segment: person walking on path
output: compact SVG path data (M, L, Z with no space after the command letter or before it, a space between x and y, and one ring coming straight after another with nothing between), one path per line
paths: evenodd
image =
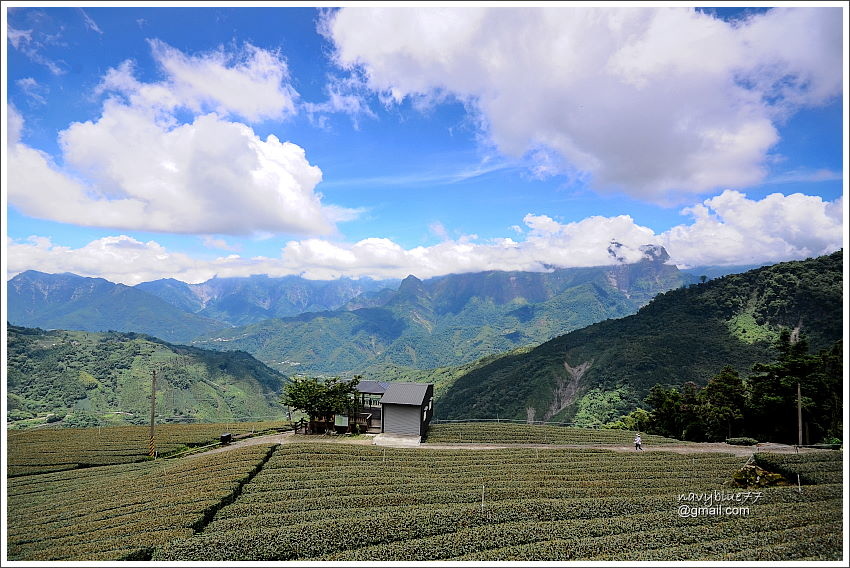
M635 446L635 450L643 450L642 447L642 440L640 434L638 433L635 437L634 442Z

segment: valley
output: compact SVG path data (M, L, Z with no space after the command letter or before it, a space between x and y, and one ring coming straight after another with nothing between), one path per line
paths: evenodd
M771 362L780 329L792 329L803 336L813 352L829 348L842 337L842 251L815 259L783 263L696 283L668 264L663 250L649 250L645 259L635 264L537 273L487 272L420 280L410 275L394 289L369 290L348 299L341 308L262 320L245 326L220 329L182 346L128 332L103 334L10 327L9 416L24 426L28 417L73 414L114 422L143 419L148 402L150 366L169 357L191 356L187 366L162 375L160 413L176 420L246 419L281 416L282 408L275 401L289 375L363 376L372 380L433 382L438 402L436 416L441 419L498 417L532 421L571 422L581 426L601 426L645 405L643 401L653 386L704 385L726 365L747 376L754 364ZM64 291L65 296L44 292L44 305L35 312L68 313L62 306L77 305L86 294ZM28 274L10 282L10 307L35 276ZM274 279L259 278L231 284L231 289L271 286ZM171 281L167 289L187 289ZM59 281L81 282L63 274ZM137 321L144 321L145 311L137 311ZM15 306L9 314L27 311Z

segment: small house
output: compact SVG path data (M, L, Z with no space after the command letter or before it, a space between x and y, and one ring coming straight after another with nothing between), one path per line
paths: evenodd
M367 432L397 434L424 437L433 415L433 383L403 383L370 381L359 382L357 387L360 398L361 407L356 422L367 426Z
M380 381L362 380L357 386L358 396L358 405L359 411L353 422L364 428L367 433L382 433L382 413L381 400L387 388L390 383Z
M390 383L380 401L383 413L382 422L382 433L388 433L410 435L422 437L425 433L433 415L433 384L419 383Z

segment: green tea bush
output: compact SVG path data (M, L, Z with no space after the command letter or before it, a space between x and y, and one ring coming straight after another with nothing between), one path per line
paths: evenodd
M149 426L113 426L98 428L60 428L14 431L7 436L9 477L57 471L57 468L66 469L149 461ZM235 434L276 430L288 427L288 422L250 422L246 423L203 424L163 424L156 426L156 451L160 457L179 452L189 447L201 446L218 442L222 432L228 431Z
M799 454L782 454L766 452L761 452L754 454L755 463L766 470L782 474L790 481L796 482L798 474L801 483L807 484L840 483L843 479L843 451L821 451L819 452L807 452Z
M758 444L758 440L748 437L738 437L736 438L730 438L726 439L726 443L732 445L750 446Z
M735 491L723 485L746 460L730 454L625 453L594 449L534 448L475 450L402 449L329 444L281 445L233 503L221 509L201 533L160 546L152 558L157 561L330 561L500 559L505 548L520 546L542 547L530 557L549 560L593 557L622 550L615 542L629 542L648 530L658 552L681 545L683 531L704 531L706 527L726 523L726 529L700 533L713 540L761 528L755 520L728 524L736 519L715 516L683 518L675 513L681 496L690 492ZM822 484L800 493L794 488L771 488L760 492L751 517L769 525L795 515L811 525L840 519L842 486ZM601 545L564 554L546 544L569 534ZM526 560L522 552L505 559Z
M840 452L825 452L790 455L759 454L756 458L809 475L825 476L818 485L741 490L726 485L747 460L729 453L621 452L585 447L521 447L494 449L395 448L310 442L246 447L213 454L13 477L9 479L8 550L10 559L39 561L152 560L160 562L337 561L444 561L699 560L800 559L839 560L843 542L828 534L841 526L843 511ZM679 516L679 506L698 507L706 495L729 494L746 498L747 514ZM123 450L118 442L110 446L117 454Z

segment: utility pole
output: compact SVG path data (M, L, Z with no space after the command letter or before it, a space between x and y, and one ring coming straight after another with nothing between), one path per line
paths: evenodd
M149 456L155 456L155 415L156 393L156 372L155 368L152 372L151 395L150 431L149 444Z
M162 361L152 370L151 385L150 433L149 438L149 457L156 457L155 431L156 409L156 393L157 369L164 372L169 370L176 371L182 368L187 368L191 359L187 356L183 356L177 355L168 360ZM172 399L172 408L175 404L175 389L174 385L170 383L165 384L171 389ZM167 405L167 393L163 392L163 402ZM167 419L167 414L163 419Z
M798 445L801 446L803 445L803 428L802 421L801 398L801 394L800 383L798 380L797 385L797 408L798 430Z

